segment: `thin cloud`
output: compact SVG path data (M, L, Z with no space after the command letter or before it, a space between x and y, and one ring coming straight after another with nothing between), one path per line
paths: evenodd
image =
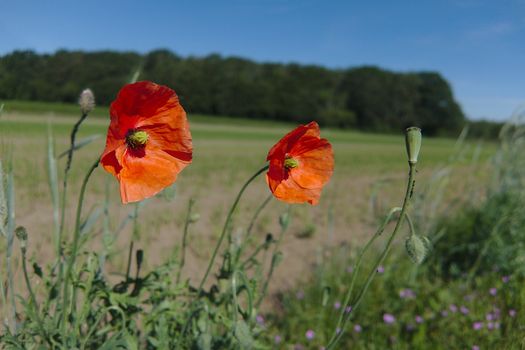
M474 39L481 40L501 37L511 33L516 30L516 26L510 21L501 21L499 22L490 24L486 26L471 30L470 30L465 33L465 37L468 39Z

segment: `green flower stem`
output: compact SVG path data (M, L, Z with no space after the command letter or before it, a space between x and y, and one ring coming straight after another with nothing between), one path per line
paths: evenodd
M379 236L383 233L386 226L390 221L393 215L403 209L396 207L391 209L389 213L386 217L382 224L361 251L352 272L352 276L349 288L344 300L342 310L339 317L336 329L341 329L344 319L346 310L350 305L351 298L355 285L356 280L360 270L363 257L368 250Z
M181 256L179 264L179 266L176 279L176 283L179 283L181 276L182 271L185 264L185 256L187 243L187 239L188 231L191 219L191 215L193 207L195 203L195 199L190 199L189 202L188 207L183 234L182 244L181 251Z
M48 335L45 329L44 329L42 320L40 316L40 312L38 304L30 282L27 270L26 255L25 251L23 249L22 254L22 267L26 286L29 292L31 304L32 304L34 309L34 313L38 327L41 333L41 337L50 345L52 345L49 340Z
M94 164L90 168L83 181L80 192L77 208L74 234L72 250L66 266L66 272L64 277L63 294L62 319L62 330L63 340L65 340L66 332L66 318L68 313L69 291L69 284L71 276L71 272L76 260L80 235L80 227L81 215L85 192L88 182L92 174L99 164L101 158L98 158Z
M346 327L348 321L362 301L370 285L376 274L377 269L385 260L393 242L403 222L413 191L415 180L416 167L414 163L409 163L409 173L406 192L400 214L395 226L394 230L389 239L384 250L372 269L369 274L355 301L352 306L352 311L343 316L343 321L339 333L335 329L333 335L326 348L328 350L333 349L341 338ZM344 314L346 307L349 305L345 305L345 308L341 309Z
M58 240L60 245L61 240L63 232L65 221L65 212L67 189L68 177L69 171L71 167L74 150L75 144L76 135L81 123L85 120L88 115L87 113L83 113L78 121L74 125L70 135L70 140L71 146L67 154L67 161L66 166L64 172L63 187L61 213L61 217L59 229L59 235Z
M237 252L237 259L236 263L238 263L239 259L241 259L242 255L242 253L246 247L247 243L248 243L248 239L254 226L256 221L260 214L273 197L273 194L270 194L260 205L256 210L252 218L244 236L244 238Z
M217 254L223 241L225 236L233 214L239 202L241 197L245 190L252 181L269 168L269 166L265 166L259 170L250 178L248 180L243 186L239 192L227 216L223 229L216 246L214 250L206 271L204 276L199 286L199 295L202 291L205 283L213 265Z
M269 285L269 283L273 275L273 273L276 267L275 258L277 254L285 233L289 225L284 225L286 226L282 226L281 231L273 249L270 269L267 277L265 281L263 286L262 291L255 305L258 310L263 300L266 295ZM288 205L287 215L289 216L291 211L291 205Z

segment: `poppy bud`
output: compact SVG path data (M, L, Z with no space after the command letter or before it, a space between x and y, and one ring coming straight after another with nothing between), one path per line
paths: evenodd
M15 234L18 239L20 242L20 247L23 253L25 254L27 245L27 239L28 237L27 232L25 228L21 226L20 226L15 229Z
M410 127L406 129L405 136L406 145L408 158L410 164L414 165L418 162L418 157L421 146L422 138L421 129L417 127Z
M89 89L86 89L81 92L78 102L79 103L81 111L83 114L87 114L91 112L94 109L95 105L95 100L93 92Z

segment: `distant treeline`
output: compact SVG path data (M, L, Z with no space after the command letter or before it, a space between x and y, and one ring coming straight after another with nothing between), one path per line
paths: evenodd
M335 70L313 65L258 63L246 59L213 55L202 57L181 57L167 50L158 50L142 55L132 52L103 51L99 52L65 51L61 50L53 54L38 54L31 51L17 51L0 57L0 99L9 99L66 102L76 102L80 90L89 87L95 92L98 105L109 105L122 85L129 81L136 70L140 71L139 80L149 80L170 86L179 94L183 106L191 113L195 113L304 122L314 119L323 125L382 132L397 132L410 125L417 125L423 128L426 135L457 135L466 122L464 114L455 100L448 82L437 72L396 73L375 67L363 67Z

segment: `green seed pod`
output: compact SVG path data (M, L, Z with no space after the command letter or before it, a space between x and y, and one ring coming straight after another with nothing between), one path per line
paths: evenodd
M406 250L409 256L414 263L419 264L423 262L431 248L431 244L428 238L424 236L420 236L413 234L409 237L408 237L405 243Z
M406 129L405 137L408 159L410 164L416 164L418 160L418 157L421 146L422 138L421 129L417 127L410 127Z
M87 114L91 112L94 109L95 105L95 100L93 92L89 89L84 89L81 93L79 97L79 101L78 101L81 111L83 114Z

